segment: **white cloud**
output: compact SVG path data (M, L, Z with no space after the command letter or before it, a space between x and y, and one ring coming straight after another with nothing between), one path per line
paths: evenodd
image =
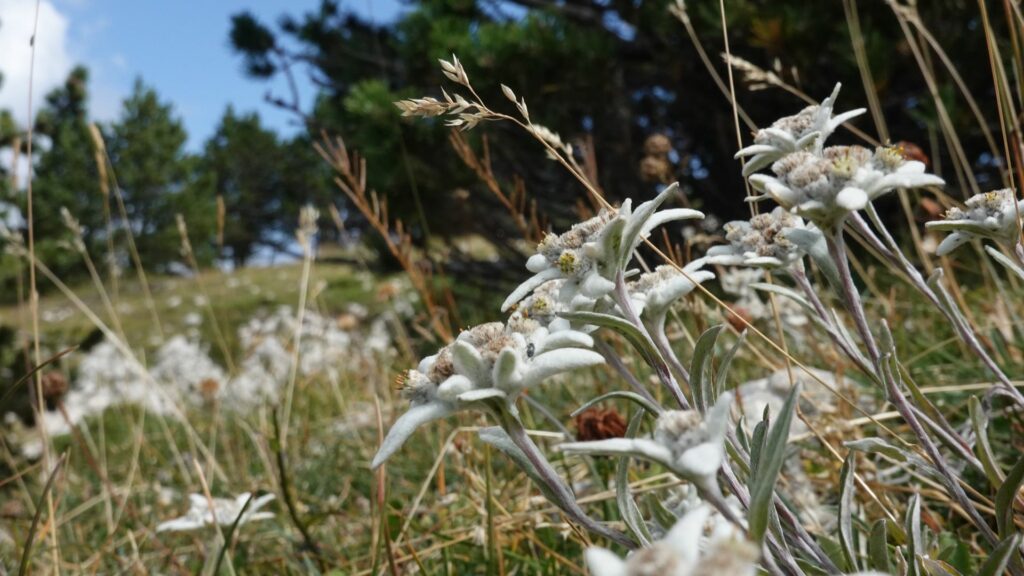
M0 0L0 73L4 74L0 88L0 108L10 109L20 124L24 126L28 118L27 108L32 54L31 40L36 18L36 2L28 0ZM63 83L74 62L68 48L68 19L48 0L43 0L39 3L38 22L35 45L35 68L33 85L33 115L49 91Z

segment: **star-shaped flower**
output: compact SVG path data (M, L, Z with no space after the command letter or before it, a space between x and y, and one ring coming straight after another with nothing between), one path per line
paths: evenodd
M727 223L724 227L728 244L716 246L709 249L704 260L708 263L730 266L740 265L772 269L793 265L800 262L805 252L787 237L787 233L795 229L812 230L819 233L813 226L807 226L801 218L781 207L777 207L770 212L753 216L749 221L735 221Z
M564 279L558 298L574 310L591 306L593 301L612 292L616 275L625 270L636 248L657 226L670 221L704 217L701 212L689 209L656 210L678 189L678 184L669 185L655 198L641 204L634 210L628 199L614 212L607 210L588 220L577 224L561 235L548 234L538 246L537 253L527 260L527 269L535 274L514 290L502 304L502 311L506 311L536 288L554 279Z
M411 407L393 424L372 463L374 469L389 458L421 426L464 409L490 407L516 413L515 403L522 391L560 373L604 363L603 356L589 349L594 341L589 335L570 329L549 332L546 328L538 327L527 333L499 322L492 322L461 332L453 343L421 361L417 369L409 370L406 376L404 394L411 402Z
M756 573L757 562L760 556L759 548L745 537L739 529L720 516L712 516L712 509L706 504L700 504L682 516L663 538L623 559L607 549L596 547L588 548L585 554L586 563L593 576L710 576L714 575L751 576ZM707 526L711 518L711 527Z
M651 272L643 274L634 281L629 283L628 288L634 308L644 322L656 329L662 330L669 310L676 301L692 292L697 285L715 277L712 272L700 269L704 262L699 259L683 267L684 274L671 265L660 265Z
M758 130L754 137L754 144L742 149L736 154L736 158L750 157L743 169L743 175L747 176L770 165L784 156L810 147L816 143L820 146L838 126L851 119L864 113L865 109L861 108L843 113L837 116L832 117L833 109L842 84L836 84L833 93L819 105L810 105L795 115L782 118L773 123L770 127Z
M213 498L213 508L210 507L210 500L202 494L189 494L190 507L186 515L158 524L156 532L171 531L187 531L196 529L216 523L225 526L230 526L238 520L239 525L254 521L272 518L274 514L270 512L260 512L259 510L276 497L272 494L266 494L252 499L248 507L244 506L250 498L251 494L247 492L238 495L234 498ZM244 515L241 511L245 507Z
M782 206L812 221L821 228L828 228L841 221L848 213L862 209L871 201L897 188L911 188L945 184L938 176L925 173L924 163L905 158L898 147L878 147L874 153L862 146L834 146L823 149L820 155L805 151L792 153L775 162L771 167L775 175L755 174L749 178L751 185L763 195L748 198L756 202L769 197Z
M936 253L941 256L949 253L972 238L986 238L1002 243L1013 243L1019 239L1020 229L1018 222L1018 210L1024 213L1024 200L1017 200L1014 191L1009 188L975 195L966 201L965 209L954 207L947 211L944 219L925 223L929 229L951 233L939 245Z
M697 410L672 410L663 412L658 418L653 438L616 438L597 441L564 443L557 448L572 454L583 454L629 456L650 460L662 464L676 474L703 489L718 490L716 477L725 455L724 440L730 421L732 393L724 393L704 419Z

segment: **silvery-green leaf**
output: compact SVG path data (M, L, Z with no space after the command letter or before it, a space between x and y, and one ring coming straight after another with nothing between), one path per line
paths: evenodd
M713 396L718 396L727 390L733 388L727 386L728 373L731 366L732 361L743 344L746 336L745 329L739 336L733 346L720 358L720 364L713 383L712 392Z
M595 269L590 271L584 278L580 284L579 289L582 296L591 299L596 299L606 295L615 289L614 282L604 277Z
M861 210L868 204L869 198L866 192L860 188L852 187L847 187L840 191L836 196L835 201L838 206L850 212Z
M453 374L438 386L437 394L438 398L448 402L452 402L460 395L473 389L474 387L473 381L467 377L460 374Z
M852 508L854 504L854 500L856 464L855 452L850 451L847 455L842 466L840 477L840 483L841 487L839 505L839 516L838 520L839 538L848 569L853 570L857 569L857 557L853 539L854 533L852 521Z
M786 238L806 253L825 276L831 286L837 290L842 286L837 268L829 253L826 241L822 232L816 229L800 228L793 228L786 231Z
M499 354L494 365L492 375L492 380L495 386L501 389L507 390L520 389L522 386L522 377L520 373L520 363L519 355L511 349L503 349Z
M371 469L376 469L404 444L407 439L421 426L430 422L444 418L452 414L455 410L451 405L441 402L428 402L411 408L395 421L381 445L371 464Z
M888 546L887 522L884 518L876 521L872 526L869 538L868 547L868 556L871 562L872 568L887 573L891 570L891 561Z
M452 346L452 353L454 366L457 373L466 376L473 382L479 383L488 382L491 375L491 371L475 347L461 340L456 340Z
M734 154L734 159L738 159L745 156L750 156L773 152L777 149L774 146L765 144L754 144L743 148Z
M1007 568L1010 563L1019 552L1022 535L1019 533L1014 533L1003 540L992 552L977 574L977 576L999 576L1005 573Z
M995 502L996 517L999 535L1004 538L1010 535L1014 529L1013 517L1014 513L1014 502L1024 480L1024 456L1022 456L1010 471L997 491Z
M1022 279L1024 279L1024 269L1012 260L993 247L989 246L985 246L986 252L994 259L1002 265Z
M533 273L538 273L551 266L544 254L539 254L539 253L531 256L527 261L526 266L527 270Z
M659 443L649 439L638 439L612 438L598 441L576 442L566 443L558 445L556 449L572 454L582 454L616 456L632 456L652 460L668 467L672 466L672 454L669 448Z
M581 324L589 324L609 328L617 332L626 338L628 342L649 360L659 357L656 350L648 339L644 337L637 327L620 317L602 313L582 311L560 312L559 316L573 322Z
M647 237L652 230L668 222L689 219L702 219L706 216L701 212L696 210L684 208L677 208L655 212L647 221L642 228L639 238L641 239Z
M657 417L662 412L661 408L646 398L634 392L628 391L613 391L601 395L586 402L571 413L570 416L574 417L588 408L611 398L624 398L635 402L653 416Z
M755 477L752 481L748 519L751 539L756 542L762 542L767 529L770 509L774 503L774 492L777 479L783 465L789 432L800 391L800 384L798 381L792 388L775 422L768 432Z
M593 338L585 333L573 330L554 332L542 340L542 346L534 354L538 354L557 349L570 347L589 348L593 346Z
M725 325L717 325L706 330L697 340L692 356L690 372L690 385L695 405L702 413L707 411L709 402L712 397L707 375L708 367L711 361L715 344L720 333Z
M908 536L907 546L909 575L920 576L920 572L918 564L918 556L924 553L923 539L921 526L920 509L920 495L916 493L911 497L906 513L905 522L905 529Z
M460 394L457 398L459 401L468 403L473 402L479 402L487 400L496 399L504 400L508 399L507 393L499 389L491 388L484 388L482 389L471 390Z
M975 451L983 466L987 478L993 486L1000 486L1003 482L1005 477L1000 470L988 439L988 417L976 396L971 396L968 400L970 419L975 437Z
M554 375L571 370L599 365L604 363L604 357L595 351L578 348L564 348L540 354L528 363L528 367L523 375L522 386L527 389Z
M616 500L620 514L626 524L643 546L649 546L653 538L649 531L630 490L628 474L629 470L629 457L624 456L619 459L617 466L615 483L616 491ZM637 411L631 419L625 434L625 438L636 438L643 420L643 411Z
M953 232L942 240L936 250L936 256L944 256L950 253L960 246L968 242L971 238L971 236L967 234L959 232Z
M750 176L756 172L771 165L776 158L773 156L765 155L752 158L744 164L742 171L742 175L746 177ZM740 152L758 147L756 144L740 151ZM770 150L773 148L770 146L763 146ZM736 153L738 158L740 153Z

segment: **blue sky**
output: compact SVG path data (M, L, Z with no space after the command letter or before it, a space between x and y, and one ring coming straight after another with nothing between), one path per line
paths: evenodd
M265 22L273 25L282 13L297 15L319 6L319 0L42 0L35 83L40 93L58 83L72 64L85 64L91 71L92 113L100 120L116 118L122 98L129 93L136 76L153 86L164 100L172 102L190 133L189 147L195 151L211 133L228 103L238 111L258 110L267 124L284 132L295 132L294 121L288 114L274 109L262 100L268 88L282 94L283 84L255 82L243 76L240 59L230 49L228 35L231 15L248 9ZM35 7L34 0L0 0L0 50L5 42L22 45L31 32L30 21L24 14ZM26 65L8 58L0 66L6 80L0 90L0 104L21 110L19 116L27 115ZM392 20L403 7L400 0L343 0L341 6L380 22ZM308 103L313 95L310 85L303 83L300 92Z

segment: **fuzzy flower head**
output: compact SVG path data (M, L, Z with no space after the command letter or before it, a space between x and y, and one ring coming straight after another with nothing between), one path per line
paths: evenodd
M804 254L803 250L787 237L787 233L794 229L807 229L802 218L781 207L777 207L770 212L756 215L748 221L735 221L727 223L724 227L727 245L715 246L709 249L705 260L709 263L727 265L741 265L768 268L786 267L800 262Z
M562 235L548 234L538 246L537 251L527 262L527 269L535 274L514 290L502 304L502 311L506 311L535 289L554 279L564 279L559 292L559 299L571 309L581 309L613 291L615 276L625 270L636 248L656 227L669 221L704 217L699 211L688 209L669 209L658 212L660 205L678 190L678 185L674 184L665 188L655 199L642 203L634 210L628 198L616 211L603 210L597 216L576 225Z
M739 151L735 157L750 157L743 168L743 175L747 176L768 166L786 155L808 148L815 144L820 150L822 144L838 126L851 119L864 113L865 109L861 108L833 116L833 110L841 85L837 83L832 94L820 104L807 107L795 115L782 118L774 122L770 127L758 130L754 136L754 144Z
M670 265L660 265L651 272L643 274L634 281L629 283L628 288L633 305L644 321L662 330L669 309L676 301L692 292L697 285L715 277L712 272L700 270L703 261L695 261L682 268L685 274Z
M936 252L939 256L947 254L973 238L986 238L1003 243L1013 243L1018 240L1020 233L1018 222L1018 211L1024 212L1024 200L1017 200L1014 191L1009 188L976 195L967 200L964 208L955 207L948 210L943 220L929 222L925 225L930 229L951 233L940 244Z
M251 494L247 492L239 495L234 498L213 498L211 507L209 498L202 494L189 494L190 507L186 515L158 524L156 532L171 531L189 531L215 524L228 527L238 521L239 525L254 521L272 518L274 514L270 512L263 512L259 510L276 497L272 494L267 494L254 498L249 502Z
M707 504L700 504L681 517L662 540L655 542L649 547L638 550L623 560L607 549L592 546L586 551L585 558L590 572L595 576L709 576L715 575L751 576L755 573L760 554L759 547L747 539L740 530L719 516L715 515Z
M469 408L489 408L516 412L515 402L522 392L552 376L568 371L600 364L604 361L601 355L589 349L594 343L589 335L569 329L552 332L542 327L534 327L529 333L497 321L463 331L452 344L444 347L436 354L422 360L417 368L406 372L403 394L410 401L411 407L395 422L373 460L372 468L378 467L403 445L419 426Z
M823 229L841 222L848 213L862 209L871 201L897 188L911 188L944 184L943 179L926 173L924 163L906 159L899 147L878 147L874 153L862 146L833 146L823 149L819 155L806 151L794 152L772 163L772 172L776 175L757 174L750 177L750 183L762 195L749 198L755 202L769 197L782 206L810 220Z
M713 408L704 417L697 410L667 410L659 416L652 438L617 438L598 441L565 443L560 445L560 449L568 453L627 456L642 458L660 463L682 478L703 489L717 489L716 477L725 455L724 441L730 418L730 409L733 397L731 393L725 393L718 400Z

